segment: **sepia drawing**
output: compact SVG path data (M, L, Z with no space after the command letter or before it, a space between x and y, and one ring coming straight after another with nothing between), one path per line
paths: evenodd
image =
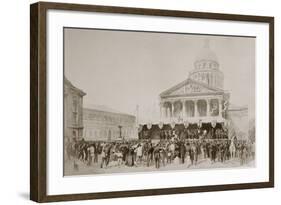
M150 32L69 28L64 28L64 176L156 171L188 170L221 168L230 169L255 167L255 38L244 36L223 36L196 34Z

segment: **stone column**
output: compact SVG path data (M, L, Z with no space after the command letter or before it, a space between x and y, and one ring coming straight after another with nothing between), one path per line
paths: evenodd
M219 116L223 117L222 116L222 100L221 99L217 100L219 101Z
M166 118L165 117L165 110L164 103L162 107L161 106L162 119Z
M194 117L198 117L198 113L197 104L198 100L193 100L194 104Z
M186 111L185 102L183 99L182 104L182 118L185 119L186 117Z
M210 106L211 100L209 99L207 99L207 114L206 112L207 116L208 118L210 115Z
M167 107L167 118L171 118L171 107L169 107L171 106Z
M168 118L171 118L171 107L169 105L168 110Z
M171 108L171 118L175 117L174 116L174 102L172 102L171 105L172 105Z

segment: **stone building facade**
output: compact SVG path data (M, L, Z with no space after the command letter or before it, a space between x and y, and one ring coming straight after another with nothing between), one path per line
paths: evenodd
M137 138L136 117L132 115L120 113L98 108L94 109L84 108L83 111L84 134L83 136L85 140L90 141L106 141L117 140L126 139L124 140Z
M236 136L239 139L247 139L248 135L250 121L247 106L235 106L230 103L230 93L224 90L224 74L220 69L220 65L216 55L210 48L209 43L207 40L195 60L193 69L189 74L186 80L161 93L159 97L160 101L160 117L162 122L168 124L173 122L179 124L184 122L197 123L200 121L204 123L209 123L216 122L228 126L229 130L228 137Z
M64 79L64 136L69 139L73 139L74 138L78 140L82 139L83 133L83 127L84 129L83 122L83 98L86 94L86 93L74 86L70 81L65 78Z
M211 121L223 122L227 115L227 111L229 103L230 94L224 90L224 77L223 73L220 69L220 66L216 55L210 48L207 41L195 60L193 69L189 74L186 80L161 93L160 96L160 107L161 119L163 122L168 121L181 121L198 122L199 119L203 122L213 122Z

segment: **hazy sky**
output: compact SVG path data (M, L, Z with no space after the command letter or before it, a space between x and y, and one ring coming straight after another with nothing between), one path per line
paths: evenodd
M215 36L180 34L174 34L139 32L94 30L86 29L65 29L65 75L73 84L87 93L84 99L84 107L90 107L94 104L99 105L104 105L108 107L121 112L134 114L136 109L136 105L139 105L140 119L145 120L159 118L159 94L163 91L179 83L188 78L189 72L194 69L193 64L195 59L202 48L206 39L209 39L210 47L216 54L218 58L220 66L220 70L224 73L224 89L230 91L230 103L236 105L248 105L250 115L254 117L255 103L255 38Z

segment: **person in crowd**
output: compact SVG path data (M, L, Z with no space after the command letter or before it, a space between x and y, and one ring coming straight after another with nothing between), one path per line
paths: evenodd
M115 154L117 158L117 165L119 168L122 164L123 160L123 155L121 151L122 150L117 150L117 152Z
M225 155L226 147L224 142L221 142L219 145L220 158L220 162L222 162L222 164L225 160Z
M190 144L190 146L188 142L188 151L191 164L192 166L194 163L194 157L196 149L194 145L195 144Z
M205 140L203 140L201 146L201 152L203 156L204 159L208 158L207 157L207 144Z
M239 141L236 148L237 148L237 156L240 160L242 157L242 145Z
M229 160L230 158L230 143L228 139L225 144L225 149L224 156L225 154L224 158L225 160Z
M109 163L111 158L111 153L112 145L108 143L106 146L106 165L107 167Z
M166 145L162 144L160 146L160 162L164 168L165 164L166 166L166 160L167 156L165 155L167 155L166 151L165 146Z
M151 142L150 144L149 142L148 146L147 150L148 148L147 155L147 166L148 168L151 164L153 160L154 147Z
M93 161L95 150L94 145L93 144L89 145L89 147L87 148L88 156L89 156L88 159L88 166L92 166L91 165Z
M127 165L128 163L129 148L127 143L126 143L120 148L122 152L122 157L123 155L122 159L124 164Z
M98 163L98 156L101 152L99 143L94 143L94 163Z
M136 164L141 164L142 163L143 149L142 145L140 144L139 143L136 149Z
M211 159L212 163L216 162L217 152L217 146L216 142L212 142L211 144L210 151L211 155Z
M153 154L154 156L156 170L157 169L161 168L160 167L160 147L161 146L157 145L154 150Z
M106 166L106 160L107 162L106 155L106 151L105 147L102 148L101 157L101 163L100 167L103 168L104 166L105 164Z
M182 141L179 145L179 149L181 162L183 165L185 162L186 148L183 142Z
M127 159L127 166L131 167L134 166L134 148L131 146L130 145Z
M200 152L200 146L198 142L194 142L192 146L193 151L194 155L194 164L197 165L198 160Z
M171 164L172 162L172 152L169 148L169 147L168 145L167 152L167 164Z
M84 151L84 147L86 144L82 142L81 141L78 145L78 159L82 161L84 160L85 156Z
M172 141L169 146L169 150L171 151L171 158L173 159L175 156L175 145Z

